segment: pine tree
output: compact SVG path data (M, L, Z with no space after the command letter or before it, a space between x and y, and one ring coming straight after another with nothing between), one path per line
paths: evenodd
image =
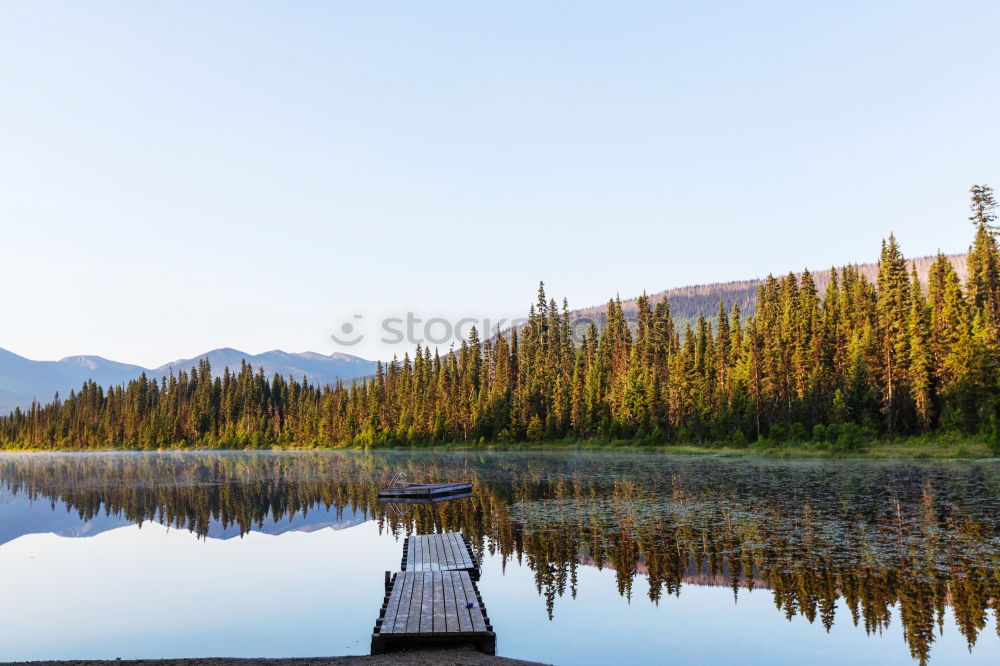
M908 326L910 287L905 262L894 236L890 235L888 242L884 242L880 258L877 288L877 310L880 366L879 370L882 395L883 412L887 433L894 435L904 428L903 418L907 397Z
M997 218L996 211L997 206L992 189L987 185L981 186L972 186L970 207L973 214L969 217L976 229L975 237L967 256L968 278L968 301L973 310L973 314L982 316L991 343L996 346L1000 329L1000 252L998 248L996 236L1000 228L994 224Z
M909 359L908 382L913 400L918 424L921 430L926 431L931 426L933 415L932 397L934 392L932 358L930 347L930 318L929 309L922 292L915 266L912 270L911 283L910 310L908 323L909 347Z

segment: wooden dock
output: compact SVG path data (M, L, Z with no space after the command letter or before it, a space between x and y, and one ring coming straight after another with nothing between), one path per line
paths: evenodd
M416 535L407 537L404 543L401 570L407 572L465 571L474 581L479 579L479 564L472 551L471 545L459 532L447 532L440 534Z
M449 498L471 492L472 484L468 482L459 482L457 483L413 484L386 488L378 491L378 499L383 500L390 500L394 501L405 500L431 500L439 498Z
M455 494L433 497L379 497L378 502L399 505L425 505L434 504L446 501L461 499L471 497L472 493L467 491Z
M405 571L393 575L386 583L386 596L371 639L371 654L378 654L398 649L447 644L472 644L487 654L496 654L496 637L477 588L467 571Z

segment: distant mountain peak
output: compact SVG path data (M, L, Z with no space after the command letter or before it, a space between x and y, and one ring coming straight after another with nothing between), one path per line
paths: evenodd
M111 361L102 357L94 355L75 355L65 357L59 360L58 363L65 364L76 367L95 369L101 365L106 364L117 364L117 362Z
M352 362L371 363L365 359L355 356L340 352L334 352L329 355L329 358L336 360L340 360L345 361Z
M291 355L303 358L320 360L318 359L326 359L337 358L334 354L329 355L325 355L317 352L309 351L303 352L292 352ZM346 361L347 356L348 355L344 355Z
M311 384L324 385L374 374L376 370L376 362L345 354L336 353L328 356L314 352L292 353L276 350L254 355L229 347L223 347L189 358L175 360L153 369L118 362L94 355L80 355L68 356L58 361L34 361L0 348L0 413L8 413L16 407L28 408L34 399L44 403L52 399L55 394L68 395L71 390L78 391L85 382L91 380L104 387L123 384L145 373L147 378L155 380L173 373L188 372L204 359L209 361L214 375L222 374L227 366L232 373L238 371L244 361L270 378L275 374L300 380L306 378Z

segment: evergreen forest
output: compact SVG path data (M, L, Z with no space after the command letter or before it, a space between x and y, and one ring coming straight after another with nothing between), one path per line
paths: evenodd
M638 444L709 443L740 447L763 441L819 441L844 451L858 450L874 439L951 432L980 437L1000 451L1000 256L995 195L988 185L971 188L972 239L963 281L946 255L939 254L922 282L893 235L882 243L876 279L868 280L854 265L832 270L822 291L809 271L761 281L752 313L722 306L680 326L671 315L670 301L638 297L634 316L626 316L619 299L610 300L600 322L581 328L566 304L549 298L541 284L524 327L482 335L474 329L459 347L442 352L425 347L380 365L375 375L365 380L319 386L294 377L266 376L249 366L215 375L207 362L158 381L143 376L124 385L103 387L90 381L66 397L0 417L0 448L15 449L338 447L372 447L533 442L560 440L626 441Z

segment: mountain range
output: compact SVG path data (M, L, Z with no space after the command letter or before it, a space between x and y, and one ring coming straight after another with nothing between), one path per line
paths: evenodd
M24 493L18 494L0 486L0 546L24 535L50 533L67 538L88 537L136 523L118 512L105 508L88 520L64 503L46 499L31 500ZM275 535L291 531L311 532L327 528L338 530L360 525L371 518L364 511L348 506L339 511L334 507L317 506L291 517L285 514L278 518L272 517L264 523L253 526L252 531ZM218 539L228 539L242 536L238 525L228 524L214 518L208 523L206 537ZM160 520L156 520L160 524L167 524Z
M343 353L323 354L312 352L292 353L276 350L254 355L230 348L219 348L188 359L179 359L155 368L148 368L114 361L92 355L70 356L57 361L37 361L28 359L0 348L0 413L8 413L16 407L27 408L35 399L41 403L49 402L57 392L63 397L73 390L78 390L83 383L91 379L102 386L123 384L145 373L148 378L158 378L197 366L200 360L207 359L210 363L214 374L221 374L226 367L238 372L243 360L269 377L276 373L285 377L306 378L313 384L330 384L339 379L351 379L375 374L376 362Z

